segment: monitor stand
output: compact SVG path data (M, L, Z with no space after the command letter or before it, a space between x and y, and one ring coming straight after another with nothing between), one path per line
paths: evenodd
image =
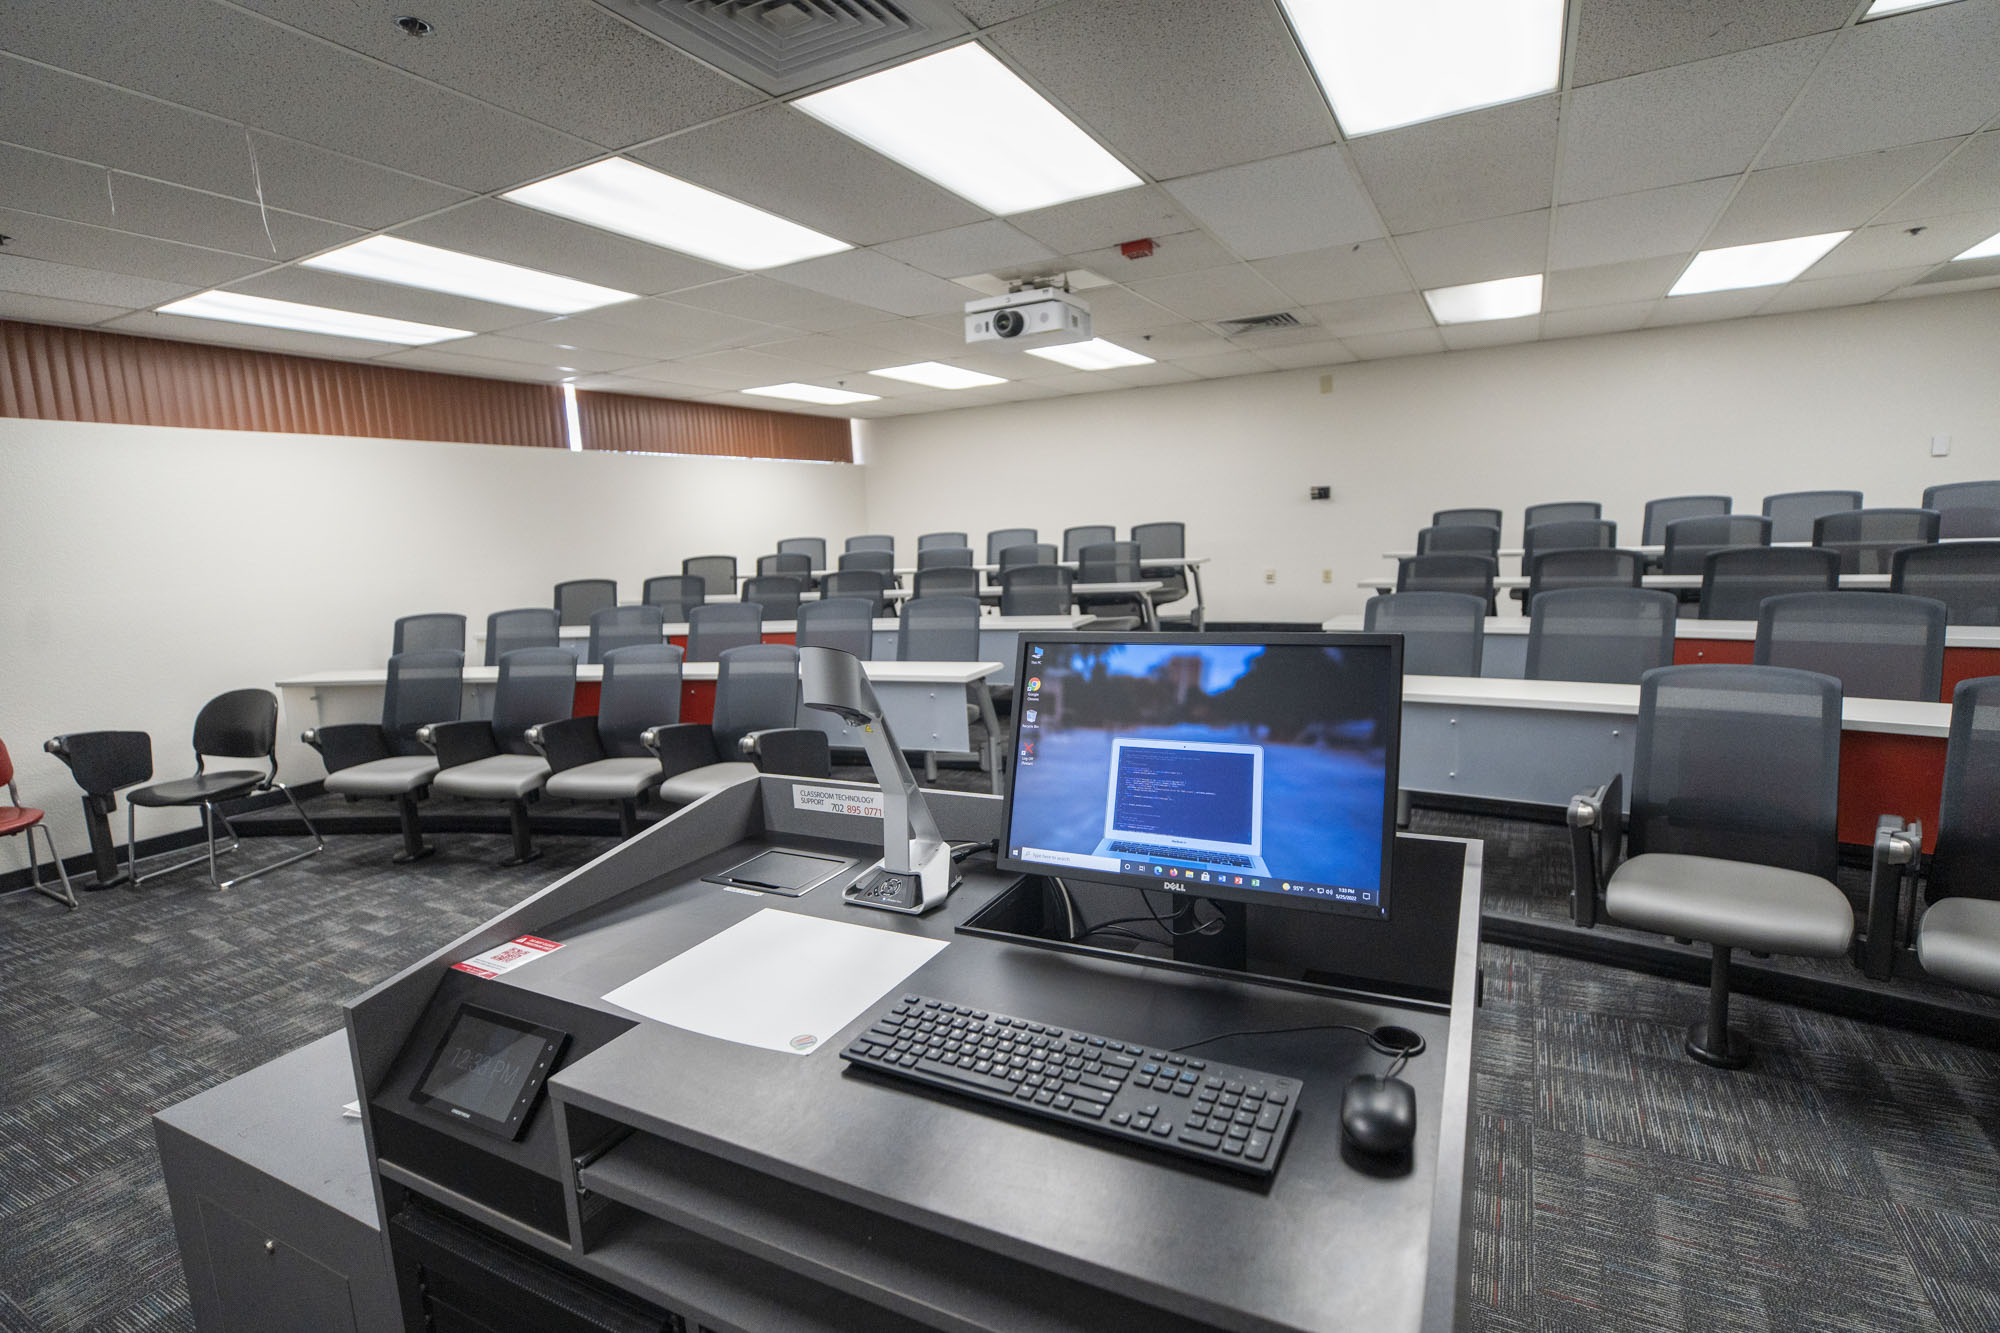
M1212 934L1199 933L1177 934L1172 939L1172 957L1177 961L1195 966L1240 972L1248 969L1247 912L1243 904L1209 899L1191 899L1185 905L1185 910L1169 918L1177 931L1190 930L1197 900L1209 912L1220 914L1222 927Z

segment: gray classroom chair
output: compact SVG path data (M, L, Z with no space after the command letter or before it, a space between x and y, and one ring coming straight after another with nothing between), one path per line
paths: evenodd
M1084 547L1078 553L1075 583L1142 582L1139 548L1137 542L1107 542ZM1091 594L1078 596L1077 604L1079 612L1100 616L1145 618L1144 598L1137 594Z
M538 858L532 840L526 803L537 795L551 772L549 762L535 751L525 735L531 726L573 716L577 661L574 653L558 648L529 648L508 652L501 657L492 719L434 723L419 730L419 738L437 754L439 769L431 784L434 791L465 799L506 802L513 847L501 866L515 866Z
M1916 926L1915 951L1922 970L1937 979L1990 994L2000 994L2000 676L1961 681L1955 690L1935 848L1926 861L1922 897L1927 906Z
M1615 548L1573 548L1541 551L1530 564L1528 594L1529 605L1541 593L1576 587L1640 587L1645 560L1636 552Z
M1941 694L1947 612L1943 603L1930 598L1891 593L1840 591L1790 594L1766 599L1761 605L1753 660L1757 664L1819 672L1838 679L1848 697L1939 701Z
M730 603L709 603L690 609L685 662L718 661L722 653L732 648L758 645L761 641L764 610L755 600Z
M1667 527L1670 523L1683 518L1727 515L1732 512L1732 497L1717 495L1689 495L1649 500L1645 505L1642 529L1642 546L1662 545L1666 540Z
M972 568L975 562L972 548L962 546L956 547L937 546L918 551L916 567L920 573L931 569L957 567Z
M879 550L860 550L843 553L838 560L838 571L865 571L879 573L894 581L894 552Z
M964 566L955 565L922 569L915 575L912 600L938 596L977 596L980 588L980 575L969 564Z
M1018 566L1057 563L1058 549L1052 544L1040 543L1015 545L1004 548L999 552L998 569L991 581L997 584L999 572Z
M976 661L979 657L979 633L980 603L976 598L961 596L934 596L914 599L905 607L898 632L897 661Z
M866 534L851 537L845 540L844 552L879 551L888 552L893 556L895 549L895 538L890 534Z
M2000 541L1989 540L1909 547L1896 551L1892 558L1891 591L1936 599L1946 606L1950 625L2000 625Z
M1497 575L1497 562L1485 557L1472 555L1441 554L1399 558L1395 592L1423 591L1456 592L1480 597L1487 606L1487 615L1494 613L1494 582Z
M1394 633L1404 636L1403 664L1406 674L1461 676L1480 675L1486 607L1477 597L1459 593L1411 592L1378 595L1369 599L1364 610L1364 630L1373 633Z
M743 602L760 604L765 620L787 621L796 619L805 583L800 577L785 575L758 575L744 580L741 597Z
M1496 508L1454 508L1434 512L1431 521L1431 527L1460 526L1490 527L1497 531L1502 527L1503 517L1502 511Z
M664 612L660 606L641 605L613 607L598 611L591 617L586 662L603 663L609 652L629 646L658 645L664 641Z
M758 576L773 576L790 577L798 580L802 588L812 586L814 568L824 568L814 564L810 555L802 552L780 552L758 558L756 569Z
M737 562L733 555L704 555L683 559L682 575L702 578L704 582L705 596L715 598L727 598L737 592Z
M1037 530L1032 528L996 529L988 533L986 544L986 564L1001 564L1001 553L1009 547L1020 546L1033 546L1039 542Z
M1481 555L1497 560L1500 538L1500 529L1467 523L1427 527L1418 531L1416 549L1418 554L1439 554L1452 553Z
M1179 558L1185 556L1185 524L1177 521L1160 521L1133 525L1128 538L1139 546L1142 579L1161 582L1163 587L1149 595L1156 608L1182 599L1189 591L1189 575L1186 566L1170 565L1147 567L1144 562L1149 559ZM1204 613L1197 607L1190 612L1189 624L1196 630L1202 628L1198 618Z
M1531 578L1537 557L1552 551L1576 549L1609 549L1617 547L1615 522L1592 519L1570 519L1534 524L1524 530L1521 573ZM1525 603L1528 595L1527 589L1515 588L1510 594L1514 600Z
M488 616L484 660L486 666L496 666L505 653L526 648L559 647L560 642L558 613L552 608L532 607L494 612Z
M809 576L812 571L828 568L828 549L825 539L817 537L798 537L780 540L775 549L778 554L794 554L806 556L806 569ZM790 572L787 570L775 570L769 572Z
M1524 512L1523 530L1545 523L1592 521L1601 519L1601 502L1550 502L1527 507Z
M643 585L643 603L661 608L664 620L673 623L686 623L689 608L703 603L706 598L705 581L698 576L678 575L666 575L648 578Z
M2000 509L2000 480L1982 480L1965 482L1940 484L1927 487L1923 494L1922 508L1940 511L1963 508Z
M1752 1058L1749 1042L1728 1026L1731 950L1831 958L1846 953L1854 933L1853 908L1836 883L1841 690L1837 681L1815 673L1742 665L1688 665L1651 670L1641 682L1630 813L1624 829L1630 858L1618 865L1620 780L1573 800L1569 809L1578 925L1594 925L1600 900L1605 915L1617 924L1712 946L1708 1020L1691 1026L1684 1046L1691 1058L1719 1068L1742 1068Z
M381 722L326 725L304 731L301 739L320 753L328 774L323 785L325 792L352 800L367 798L395 800L404 849L392 859L400 865L430 855L435 849L422 841L417 804L439 770L438 760L418 741L418 730L429 724L456 721L461 715L463 653L449 649L398 654L388 660Z
M525 738L548 763L552 773L542 790L547 798L581 802L611 802L618 806L621 838L638 833L638 805L664 779L659 759L646 748L642 737L653 728L678 723L682 689L682 649L672 644L654 643L616 648L605 654L597 715L562 718L530 726Z
M1014 567L1004 572L1001 578L1000 614L1007 616L1067 616L1075 611L1075 600L1071 589L1073 581L1072 571L1062 565L1031 565Z
M1838 588L1839 554L1815 547L1741 547L1711 551L1703 561L1699 619L1757 620L1764 599L1799 592L1833 591Z
M822 583L822 598L865 599L869 602L871 618L884 615L885 592L893 580L889 575L875 570L859 569L842 569L826 576Z
M1662 569L1667 574L1701 574L1704 570L1707 556L1713 551L1736 547L1769 546L1772 522L1763 516L1730 514L1682 518L1669 522L1665 527Z
M1904 546L1933 544L1938 540L1939 514L1934 509L1870 508L1821 516L1814 524L1813 545L1839 552L1842 574L1890 574L1894 552Z
M874 638L873 623L879 603L865 596L853 596L829 590L822 599L801 605L795 639L798 647L813 646L837 649L864 660L872 659Z
M394 624L392 654L446 650L463 652L465 647L466 616L455 613L425 613L398 618Z
M798 726L800 689L797 648L782 644L755 644L730 649L720 657L711 722L704 724L681 723L648 731L647 742L657 755L667 776L658 788L661 799L680 806L766 771L813 777L830 776L829 746L824 732Z
M617 605L617 589L615 579L580 579L554 585L553 602L561 627L581 627L589 624L591 618L597 611Z
M1646 672L1672 663L1675 637L1676 599L1665 591L1614 587L1565 589L1540 594L1532 604L1524 675L1526 679L1633 684Z
M1116 528L1111 525L1082 525L1064 529L1062 547L1064 561L1077 561L1084 547L1116 542Z
M2000 538L2000 508L1964 506L1939 511L1939 536L1941 540L1985 539Z
M926 549L970 547L969 534L962 532L934 532L920 535L918 539L918 549L920 553Z
M1863 497L1860 491L1836 490L1832 491L1805 491L1773 494L1764 498L1761 512L1772 520L1772 542L1808 542L1813 540L1813 522L1825 515L1863 508Z

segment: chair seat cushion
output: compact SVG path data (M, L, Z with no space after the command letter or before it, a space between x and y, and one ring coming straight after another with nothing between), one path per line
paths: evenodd
M44 813L41 809L22 807L0 806L0 835L11 834L31 827L43 819Z
M126 798L131 805L145 807L166 807L196 804L205 801L214 801L247 794L264 781L266 774L256 771L239 770L199 774L185 779L150 785L130 791Z
M553 775L547 782L545 790L550 797L572 800L619 800L635 798L661 780L662 770L659 760L649 757L611 758L586 763Z
M390 757L366 762L337 770L327 777L323 786L328 793L347 796L393 797L416 791L429 785L439 770L439 764L432 755Z
M661 784L659 794L663 799L676 804L688 804L713 792L759 775L755 764L744 762L726 762L703 766L678 774Z
M1833 883L1811 874L1758 864L1689 855L1652 853L1633 857L1618 868L1606 886L1606 913L1619 924L1719 945L1799 956L1838 956L1847 950L1853 933L1853 908Z
M440 771L432 783L436 790L456 796L486 799L518 800L541 788L550 773L550 765L541 756L504 754L492 756Z
M2000 901L1950 896L1930 906L1920 920L1917 941L1919 963L1927 973L1942 980L1988 993L2000 994Z

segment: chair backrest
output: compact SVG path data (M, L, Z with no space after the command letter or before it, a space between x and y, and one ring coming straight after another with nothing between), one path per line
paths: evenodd
M573 715L577 662L576 654L561 648L523 648L502 655L491 723L496 742L505 751L523 755L536 753L524 738L527 728Z
M44 743L44 749L69 767L77 784L87 796L110 797L118 790L151 779L153 771L150 735L144 731L100 730L61 734Z
M664 641L664 613L662 607L647 605L635 606L616 606L598 611L590 619L587 662L602 663L607 652L624 647L657 644Z
M1073 611L1072 572L1062 565L1025 565L1010 568L1000 575L1001 592L1000 611L1001 615L1070 615Z
M1699 616L1703 619L1756 620L1764 598L1807 591L1834 591L1838 586L1840 559L1836 552L1814 547L1753 547L1714 549L1703 558Z
M886 577L893 578L895 556L892 551L873 549L844 552L838 559L838 571L864 571L881 573Z
M1054 564L1058 557L1057 548L1052 544L1033 543L1015 545L1004 548L999 552L998 565L1003 570L1019 565Z
M394 623L392 654L417 651L454 650L463 653L466 639L466 616L455 613L425 613L398 618Z
M1524 513L1523 530L1545 523L1597 520L1601 518L1601 504L1597 502L1551 502L1526 507Z
M193 730L193 748L197 754L236 758L271 758L275 746L278 712L278 698L267 689L248 688L225 692L208 701L198 713Z
M893 557L895 549L895 540L892 534L866 534L851 537L845 540L844 552L876 551L887 552Z
M597 714L598 735L606 758L644 758L648 753L639 737L649 728L678 723L682 691L682 648L668 643L653 643L615 648L604 655L602 683Z
M1649 670L1672 664L1677 600L1671 592L1617 587L1563 589L1540 594L1531 603L1525 674L1528 679L1634 684Z
M774 549L781 554L798 554L807 557L807 572L827 568L828 547L824 538L814 537L798 537L780 540ZM781 570L769 572L790 572Z
M1923 494L1922 508L1940 511L1959 508L2000 508L2000 479L1940 484L1927 487Z
M1940 510L1939 539L1975 539L2000 538L2000 508L1965 506Z
M553 604L561 626L585 626L597 611L617 605L617 589L615 579L582 579L560 583L554 586Z
M1116 542L1116 528L1111 525L1083 525L1064 529L1062 547L1064 561L1078 561L1083 547Z
M15 770L3 740L0 742L0 786L12 784L15 776Z
M969 661L978 659L980 604L977 598L968 596L933 596L913 599L904 607L899 630L897 658L903 661Z
M918 551L941 547L950 548L969 547L969 534L962 532L934 532L920 535L918 539Z
M737 742L750 731L798 726L800 706L800 686L797 648L782 644L754 644L727 649L720 655L711 727L719 756L726 762L741 761Z
M874 637L873 625L878 603L865 596L838 595L829 589L819 601L802 604L795 638L798 646L814 646L838 649L865 660L872 658Z
M1859 491L1832 490L1779 493L1764 497L1761 512L1773 522L1772 541L1777 542L1812 541L1814 522L1823 515L1860 509L1863 505L1863 495Z
M798 576L786 575L759 575L743 580L742 602L761 604L765 620L795 620L804 588L804 579Z
M1497 559L1501 532L1497 527L1469 524L1433 525L1420 530L1417 537L1417 554L1452 553L1477 554Z
M557 647L560 643L558 614L553 608L533 607L494 612L488 616L484 661L487 666L496 666L505 653L526 648Z
M977 596L979 589L979 573L969 566L952 566L921 569L914 578L913 600L942 595L951 596Z
M1107 542L1083 547L1077 557L1078 567L1076 581L1082 583L1131 582L1140 581L1140 551L1136 542Z
M1529 526L1524 530L1522 573L1527 574L1531 572L1533 558L1539 553L1560 549L1591 548L1611 548L1617 546L1615 522L1591 519L1554 520Z
M406 756L425 752L415 735L419 727L433 723L458 720L461 715L463 687L462 683L464 654L451 649L399 653L388 660L381 725L393 752Z
M1642 678L1628 825L1630 853L1677 853L1764 864L1831 878L1837 870L1837 818L1841 691L1838 680L1811 672L1732 664L1671 666L1649 672Z
M661 607L665 620L672 622L686 622L688 608L702 603L706 596L704 580L698 576L678 575L663 575L645 580L643 600L644 604Z
M1939 515L1934 509L1866 508L1821 516L1814 524L1813 544L1840 552L1842 573L1889 574L1894 551L1905 546L1935 543L1938 539Z
M1006 549L1014 546L1035 545L1038 541L1038 530L1030 528L995 529L989 532L986 543L986 563L992 564L1001 563L1001 553Z
M1139 545L1141 560L1178 558L1186 555L1185 524L1177 521L1161 521L1133 525L1128 538ZM1141 578L1159 581L1165 586L1152 595L1156 602L1163 603L1177 600L1186 594L1188 587L1186 568L1181 566L1142 567Z
M814 564L809 554L796 552L782 552L760 557L757 562L757 576L783 576L798 579L802 586L810 581L814 568L824 568Z
M1933 902L1948 895L2000 898L2000 675L1960 681L1954 691L1935 848L1927 863L1926 899Z
M822 581L821 598L865 599L869 605L871 618L881 615L884 601L884 594L891 581L891 576L881 571L866 569L843 569L826 576Z
M974 563L974 553L970 547L947 547L939 546L920 550L917 557L917 568L920 572L931 569L960 567L971 568Z
M1529 563L1529 600L1544 592L1576 587L1613 587L1636 588L1640 586L1644 560L1637 552L1613 548L1569 548L1538 552Z
M1946 605L1949 624L2000 626L2000 541L1960 541L1947 544L1904 547L1892 555L1891 591L1935 599Z
M683 575L703 578L706 596L719 598L735 594L737 581L737 562L733 555L704 555L683 559Z
M1430 522L1432 527L1464 526L1487 527L1500 530L1503 520L1502 511L1496 508L1457 508L1435 511Z
M1838 679L1848 697L1937 701L1941 695L1947 614L1944 604L1933 599L1892 593L1840 591L1801 593L1769 598L1761 604L1754 654L1756 664L1815 671Z
M1670 574L1698 574L1703 572L1706 557L1711 551L1731 547L1769 545L1772 524L1769 519L1760 515L1723 514L1682 518L1666 523L1664 536L1663 571Z
M1402 558L1398 561L1397 592L1416 591L1456 592L1480 597L1491 611L1494 583L1497 573L1497 562L1484 556L1455 554L1436 554Z
M1406 674L1468 676L1480 675L1486 605L1479 598L1465 594L1436 592L1409 592L1378 595L1369 599L1364 610L1364 628L1370 632L1395 633L1404 636L1403 667Z
M1732 512L1732 497L1717 495L1691 495L1650 499L1645 505L1642 530L1642 545L1658 545L1664 543L1668 523L1684 518L1726 515Z
M763 606L753 600L731 603L708 603L690 608L685 661L719 661L721 653L732 648L760 644L764 614Z

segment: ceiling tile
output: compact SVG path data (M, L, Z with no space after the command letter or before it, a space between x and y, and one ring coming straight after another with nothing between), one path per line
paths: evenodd
M557 369L452 352L439 347L421 347L406 349L376 358L378 362L408 368L521 382L555 383L575 378L574 374Z
M1758 313L1763 314L1784 313L1858 304L1876 300L1924 275L1929 269L1918 267L1878 273L1819 279L1801 279L1786 285Z
M770 355L787 357L819 367L822 373L827 370L864 372L897 365L909 364L912 358L882 347L843 336L813 334L757 344L752 349ZM913 359L934 360L939 357L922 357Z
M1571 93L1567 110L1558 202L1572 202L1734 174L1747 168L1785 113L1832 38L1819 35L1593 85Z
M660 297L605 307L589 313L588 319L594 324L650 334L689 350L704 350L772 341L785 336L788 331L775 325L684 305ZM680 350L661 350L660 356L680 355Z
M1649 320L1651 327L1732 319L1752 314L1775 295L1773 288L1755 288L1675 297L1662 301Z
M1545 313L1542 325L1542 338L1547 340L1636 330L1645 324L1658 302L1649 300Z
M1306 369L1353 362L1358 358L1341 343L1336 341L1324 341L1287 347L1273 348L1260 354L1269 362L1280 369Z
M2000 5L1978 2L1943 5L1857 26L1842 33L1760 162L1772 166L1840 156L1970 133L1986 125L2000 109Z
M772 212L857 246L943 230L987 217L986 212L790 106L772 104L632 150L626 155L676 176Z
M1542 272L1546 266L1550 210L1546 209L1396 237L1394 242L1418 288L1427 289Z
M49 217L0 208L0 232L9 236L8 255L204 286L243 276L275 261L264 261Z
M566 348L494 334L482 334L471 338L455 340L438 348L457 354L546 368L563 368L565 373L606 372L624 368L644 359L630 354L598 351L582 348Z
M1701 243L1729 200L1740 177L1730 176L1559 206L1550 255L1551 269L1585 268L1660 256L1689 254Z
M191 294L203 284L174 284L146 278L39 260L10 253L0 254L0 290L73 301L135 309L154 306Z
M1020 17L1041 8L1060 2L1060 0L953 0L955 7L979 27L987 27Z
M2000 207L1992 210L1940 217L1909 219L1862 228L1838 245L1802 276L1815 279L1853 275L1947 262L1977 242L2000 231Z
M1244 263L1187 274L1172 275L1134 284L1135 292L1192 320L1216 320L1272 313L1287 308L1287 298Z
M1203 377L1182 363L1156 362L1154 364L1123 368L1093 373L1111 380L1124 387L1147 387L1165 384L1190 382ZM1270 369L1267 365L1258 369Z
M1376 333L1343 337L1342 342L1359 360L1376 360L1440 352L1446 349L1436 328L1422 328L1403 331Z
M991 38L1036 85L1097 134L1117 153L1155 179L1167 179L1268 158L1334 141L1333 119L1295 44L1266 0L1073 0L999 29ZM1199 90L1199 95L1145 95L1148 90Z
M1690 255L1684 254L1573 269L1559 269L1549 273L1545 287L1544 312L1565 311L1589 307L1637 303L1649 304L1662 298L1689 262Z
M1108 286L1089 290L1079 294L1091 308L1093 332L1099 335L1130 333L1155 328L1178 321L1178 315L1122 286Z
M1841 28L1855 12L1856 0L1759 0L1749 5L1736 0L1577 0L1580 12L1572 64L1572 85L1578 87L1662 67L1681 64Z
M1534 341L1540 334L1540 315L1510 319L1485 321L1441 327L1440 334L1448 350L1463 350Z
M30 294L0 290L0 318L64 325L90 325L131 313L131 308L86 303Z
M1933 173L1880 215L1880 221L1904 220L2000 208L2000 130L1973 136Z
M1388 240L1373 240L1321 250L1256 261L1251 266L1300 304L1323 304L1359 297L1411 290L1411 284Z
M851 250L766 271L769 278L814 290L829 296L905 316L957 311L976 293L870 250Z
M0 140L107 166L117 167L241 197L254 189L243 127L0 53Z
M877 321L882 317L878 310L822 295L791 284L752 274L678 292L674 296L675 302L808 332L823 332Z
M821 368L801 374L789 368L792 363L766 357L759 361L745 361L741 353L724 352L677 359L656 367L635 367L626 372L644 378L653 377L655 373L682 383L704 386L710 391L731 391L800 379L832 385L834 376L845 373Z
M467 200L467 192L299 141L260 133L254 135L257 173L267 204L274 207L372 229L387 227ZM150 167L147 174L161 174Z
M1023 350L1010 347L1003 349L996 343L986 343L961 349L960 353L950 358L952 363L1012 381L1037 380L1063 380L1081 373L1059 363L1043 358L1030 356Z
M1144 258L1126 259L1116 246L1073 256L1076 265L1097 273L1116 283L1128 286L1147 279L1217 267L1235 262L1237 258L1203 231L1187 232L1155 238L1153 252Z
M1177 209L1172 199L1156 186L1143 186L1010 216L1011 224L1061 254L1077 254L1114 247L1124 242L1191 230L1194 223Z
M1413 293L1401 293L1362 298L1312 307L1310 313L1330 335L1352 345L1356 337L1432 329L1433 321L1422 297ZM1354 347L1358 354L1367 355L1358 347Z
M1003 221L991 219L942 231L885 243L876 248L883 254L944 279L994 272L1019 266L1052 265L1058 256L1054 251Z
M293 266L230 283L228 289L258 296L480 332L502 329L541 317L536 312L429 291L372 281L343 274Z
M1266 373L1276 368L1253 352L1237 350L1225 353L1180 359L1174 363L1204 378L1222 378L1248 374Z
M1557 127L1557 98L1550 95L1393 130L1353 141L1349 148L1391 234L1427 230L1461 222L1506 215L1548 206L1552 195Z
M898 358L894 363L907 363L915 360L952 358L967 350L961 326L947 332L920 321L899 319L883 321L842 331L841 337L865 345L878 347Z
M656 295L732 277L733 271L679 253L500 200L482 198L394 229L396 234L415 241L552 272L627 291Z
M685 368L694 375L736 375L746 385L754 387L783 382L798 381L836 385L842 381L856 379L857 373L794 357L772 354L767 347L728 349L675 360L670 364L676 368ZM856 382L844 385L858 392L886 394L886 389Z
M642 379L627 373L580 376L574 382L579 390L633 394L654 397L691 399L705 391L702 386L680 385L656 379Z
M249 348L300 355L352 359L368 358L399 350L399 345L363 340L139 311L104 324L107 329L137 335Z
M708 338L668 335L658 328L648 329L609 324L580 315L514 324L502 329L509 338L564 347L589 349L598 352L627 354L648 361L709 350L718 344ZM759 324L756 333L743 333L745 340L773 330ZM700 318L708 313L681 309L679 315ZM662 319L660 327L670 327L674 321Z
M1990 274L1986 276L1966 280L1943 283L1922 283L1909 285L1890 293L1884 300L1900 300L1912 298L2000 288L2000 274Z
M298 258L340 245L364 234L357 229L276 209L265 210L252 203L121 173L112 174L111 190L116 210L111 226L127 231L230 251L269 263Z
M1836 159L1751 171L1704 246L1717 247L1851 229L1867 221L1940 161L1959 141L1944 140Z
M103 168L75 160L7 144L0 144L0 180L6 181L6 203L20 210L101 225L112 225L109 178L112 174Z
M1337 147L1329 146L1171 181L1164 187L1194 216L1242 259L1263 259L1377 238L1384 233L1372 204Z
M1123 345L1157 359L1182 359L1195 356L1224 354L1237 349L1223 336L1196 322L1181 321L1126 338Z

